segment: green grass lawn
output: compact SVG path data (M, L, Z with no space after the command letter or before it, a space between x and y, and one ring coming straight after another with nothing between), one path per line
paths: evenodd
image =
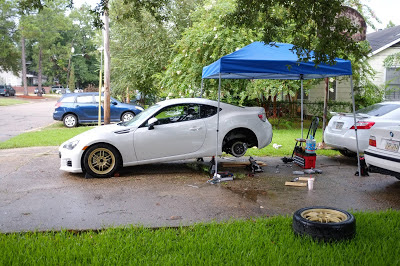
M13 98L5 97L0 96L0 106L6 106L13 105L17 104L28 103L29 101L22 100Z
M65 128L61 122L56 123L51 125L40 130L23 133L8 140L0 143L0 149L5 149L26 147L43 146L58 146L65 141L79 134L94 127L91 126L82 126L74 128Z
M380 265L400 265L398 253L400 246L400 212L392 210L380 212L355 212L357 234L353 240L330 243L316 242L309 238L295 236L291 228L292 217L257 218L252 220L243 220L218 223L199 224L187 227L152 229L140 227L115 228L107 229L97 232L77 232L65 231L57 232L0 234L0 265Z
M76 135L94 127L92 126L80 126L76 128L65 128L61 122L53 124L38 131L26 132L10 139L4 142L0 142L0 149L18 148L22 147L45 146L57 146ZM249 156L291 156L294 147L296 142L295 139L301 137L301 129L273 129L273 139L270 145L262 149L250 148L246 155ZM339 155L339 152L331 150L317 150L318 155L332 156ZM316 135L317 142L321 142L322 138L322 130L318 129ZM278 149L273 148L273 142L283 146ZM304 131L304 138L307 134L308 127Z

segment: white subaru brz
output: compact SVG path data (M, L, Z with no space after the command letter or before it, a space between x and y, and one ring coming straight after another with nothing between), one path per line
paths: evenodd
M216 155L217 133L217 116L218 102L199 98L182 98L159 102L137 115L130 121L95 128L78 135L62 144L59 149L61 164L60 170L76 173L85 172L94 177L110 177L121 167L195 158L212 156ZM239 157L244 155L248 147L263 148L272 142L272 127L266 117L265 110L260 107L240 107L220 102L220 115L218 141L218 154L225 152Z

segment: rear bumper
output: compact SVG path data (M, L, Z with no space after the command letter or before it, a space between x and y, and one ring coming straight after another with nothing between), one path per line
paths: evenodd
M324 134L324 143L336 149L343 150L348 150L353 152L357 152L357 148L355 132L354 130L350 130L343 134L338 134L331 132L327 130ZM358 130L358 137L359 151L362 152L368 148L369 142L370 130Z
M372 172L376 172L400 177L400 154L391 153L373 148L368 148L364 153L365 160L367 165Z

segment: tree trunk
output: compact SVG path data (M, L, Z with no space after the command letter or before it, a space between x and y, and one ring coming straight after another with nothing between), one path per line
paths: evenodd
M105 88L104 93L104 124L109 124L110 122L110 55L109 34L109 23L108 8L104 13L104 50L105 54L104 59L104 84Z
M24 89L24 95L28 95L27 77L26 60L25 43L25 39L22 33L21 36L21 44L22 52L21 50L22 68L22 81ZM22 28L21 33L23 30Z
M42 48L40 45L39 50L38 67L38 89L37 96L41 97L42 95Z

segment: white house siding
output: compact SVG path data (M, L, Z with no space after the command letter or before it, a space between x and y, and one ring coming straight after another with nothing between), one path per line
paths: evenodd
M0 84L5 84L13 86L21 86L22 84L22 80L19 76L15 76L12 72L0 72Z
M350 82L348 77L337 77L336 90L336 100L334 101L346 102L350 102L352 101L351 94ZM317 85L315 85L312 89L311 88L309 93L308 100L310 102L322 101L324 100L325 90L325 80L321 78L321 82Z
M385 84L386 69L385 69L383 61L390 55L400 52L400 47L390 47L372 56L368 59L368 61L371 66L376 72L376 73L375 77L373 81L375 85L379 86Z

